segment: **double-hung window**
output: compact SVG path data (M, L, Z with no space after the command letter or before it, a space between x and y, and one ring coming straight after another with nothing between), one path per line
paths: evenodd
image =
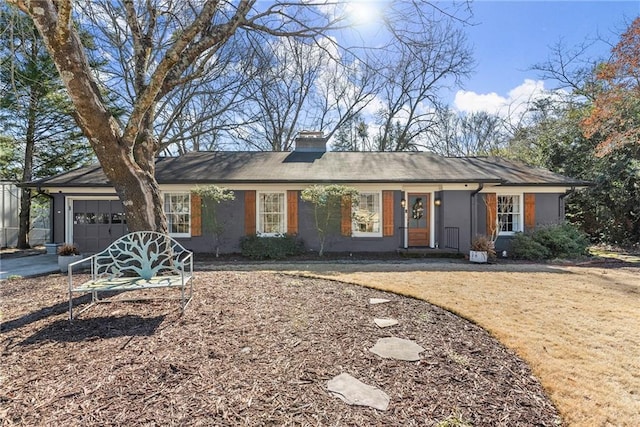
M190 219L191 215L190 208L190 193L166 193L164 196L164 210L167 220L168 230L169 234L175 237L190 237Z
M287 232L286 199L286 193L282 192L262 192L258 193L257 232L261 234L271 235L284 234Z
M382 212L381 201L381 196L380 192L374 192L370 193L364 192L360 192L359 197L358 204L354 206L352 223L353 225L352 232L353 236L360 237L373 236L371 237L382 236L381 221Z
M522 225L521 202L521 197L518 195L497 195L497 217L500 228L500 234L509 234L521 231L523 230Z

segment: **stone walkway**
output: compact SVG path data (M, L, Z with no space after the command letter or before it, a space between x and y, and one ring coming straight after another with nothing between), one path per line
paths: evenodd
M388 394L376 387L366 384L345 372L328 381L327 388L332 395L342 400L349 405L366 406L383 411L388 409L390 398ZM368 350L380 357L411 362L420 360L419 353L426 350L414 341L395 337L379 338L375 345ZM381 328L391 327L399 324L398 320L390 318L374 318L374 323ZM368 304L373 305L390 303L392 300L371 298Z

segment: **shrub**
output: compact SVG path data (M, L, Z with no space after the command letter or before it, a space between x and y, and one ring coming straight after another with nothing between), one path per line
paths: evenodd
M341 216L341 207L343 200L349 200L353 206L358 204L358 192L355 188L341 185L314 185L305 189L301 193L301 199L314 205L314 216L315 224L319 239L320 246L318 255L323 256L327 237L331 234L336 234L340 232Z
M471 245L471 250L476 251L487 252L488 259L495 259L496 257L495 247L495 243L488 237L484 235L479 235L474 238Z
M550 258L550 251L542 244L533 239L531 234L516 233L511 246L512 257L517 259L532 260L536 261Z
M242 255L255 260L274 259L282 259L291 256L300 254L304 252L304 244L293 235L269 236L270 237L255 235L253 236L246 236L241 239L241 253Z
M79 255L80 253L76 246L72 244L66 243L65 243L58 248L58 255L64 256Z
M536 260L545 259L568 258L574 258L586 255L589 241L586 235L570 224L564 222L563 224L553 225L541 228L529 234L516 234L515 238L512 245L512 253L515 258Z
M588 247L590 243L587 236L569 223L565 223L543 228L533 233L535 240L544 245L549 249L552 258L573 258L585 255Z

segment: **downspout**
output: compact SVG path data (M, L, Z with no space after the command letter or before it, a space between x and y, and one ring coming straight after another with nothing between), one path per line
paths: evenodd
M563 219L564 221L565 217L565 211L564 206L565 208L564 199L568 196L573 195L576 191L575 185L569 190L559 196L559 204L558 217Z
M477 228L477 219L475 214L473 213L478 209L474 209L475 205L475 196L484 188L484 184L480 182L478 188L471 193L470 198L470 218L471 222L470 233L470 242L472 242L474 237L474 233Z
M48 193L42 190L39 185L36 189L36 195L43 195L49 198L51 202L50 203L50 207L49 212L50 224L49 243L54 243L54 229L55 231L54 222L55 218L54 211L54 197Z

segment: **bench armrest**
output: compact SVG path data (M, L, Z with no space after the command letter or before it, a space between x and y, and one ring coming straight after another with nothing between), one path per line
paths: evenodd
M186 256L182 256L180 261L179 261L182 266L181 271L183 274L188 272L189 277L193 274L193 253L189 251L188 251Z
M70 292L73 288L73 270L75 266L85 263L89 262L90 266L91 274L92 278L95 278L95 270L94 266L95 262L95 255L91 255L91 256L83 258L77 261L75 261L69 264L68 269L69 288Z

